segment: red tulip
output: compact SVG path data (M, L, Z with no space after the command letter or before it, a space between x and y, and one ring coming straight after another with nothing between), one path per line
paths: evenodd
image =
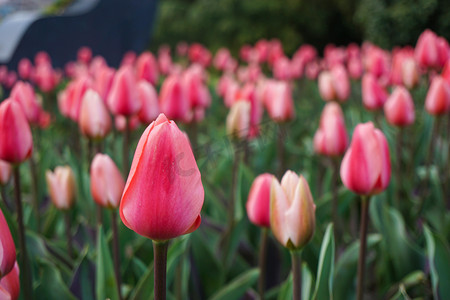
M173 121L169 121L162 113L156 121L149 125L141 137L137 147L120 205L120 216L126 226L139 234L154 240L161 241L171 239L181 235L189 233L197 229L201 222L200 212L204 201L204 192L199 171L188 140Z
M391 167L389 149L387 141L383 133L374 127L372 122L357 125L354 131L351 144L345 155L341 164L340 174L343 184L350 190L358 194L365 195L372 195L377 194L386 189L389 183L391 174Z
M19 297L20 291L19 268L19 267L16 261L13 268L7 275L5 275L0 281L0 299L5 300L17 300Z
M10 163L17 164L22 162L29 158L32 154L33 144L31 131L25 115L17 102L11 99L7 99L0 104L0 159Z
M128 65L124 65L119 69L115 75L107 100L108 106L111 112L116 115L130 116L137 113L140 109L142 105L138 98L137 93L136 82L132 67Z
M100 97L98 93L89 88L83 96L81 106L79 118L79 124L82 134L86 136L90 139L99 140L97 139L102 139L110 132L112 125L111 118L107 109L103 101Z
M138 84L138 96L142 105L141 109L138 114L139 120L145 124L149 124L155 120L158 116L160 112L157 93L155 89L151 84L146 81L140 81Z
M12 172L12 168L11 164L5 161L1 160L0 161L0 185L4 185L7 184L11 177Z
M321 115L319 128L316 132L314 138L314 150L318 153L329 156L339 156L345 153L348 145L348 137L345 125L344 116L342 110L338 104L333 102L331 102L326 104Z
M95 156L92 162L90 170L91 191L94 201L99 205L108 208L118 208L124 188L125 182L119 170L113 160L108 155L99 153L95 155Z
M147 81L153 85L157 84L159 74L157 62L155 58L152 53L148 52L143 52L138 58L136 62L136 73L137 79L138 81L143 79Z
M0 280L4 276L11 272L14 266L16 259L16 251L13 239L12 238L10 230L3 214L2 210L0 208L0 268Z
M185 121L185 122L189 121L190 108L190 104L187 98L185 88L181 81L181 77L177 75L171 75L165 79L161 88L159 101L160 105L161 111L165 114L171 119Z
M384 112L387 120L390 124L402 127L410 125L414 122L415 118L414 104L411 96L407 89L398 85L389 97L384 106Z
M450 110L450 85L446 82L444 78L440 76L436 76L432 81L426 96L425 103L425 108L429 114L434 115L442 115L448 113Z
M20 77L25 80L29 79L33 70L33 66L31 62L28 58L23 58L19 61L18 68L18 72Z
M74 202L75 198L75 194L76 188L74 175L72 169L68 166L59 166L55 168L54 172L47 170L45 175L46 175L47 186L49 191L50 197L53 203L58 209L63 210L67 210L71 208Z
M37 98L33 88L29 83L18 81L14 86L9 97L15 100L20 104L22 109L26 116L28 121L36 126L38 124L42 108L41 107L37 100Z
M248 217L251 222L258 226L266 227L270 227L270 192L273 175L268 173L264 173L256 177L252 184L247 200L246 207Z
M444 39L440 38L431 30L427 29L419 37L415 49L415 58L420 67L425 68L439 68L443 67L446 62L448 58L448 43Z
M262 101L264 103L269 115L274 121L279 122L285 122L294 118L295 116L295 110L293 101L291 88L287 82L279 81L268 80L265 84Z
M363 76L362 83L362 97L363 105L369 110L376 110L382 108L387 99L388 95L385 89L377 80L372 74L367 73Z

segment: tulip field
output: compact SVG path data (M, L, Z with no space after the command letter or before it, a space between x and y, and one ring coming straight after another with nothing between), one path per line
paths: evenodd
M343 46L327 45L322 54L311 45L301 45L293 55L285 54L282 43L275 39L242 46L234 55L226 47L213 52L201 44L180 42L174 49L163 44L156 53L127 53L117 69L87 47L79 49L77 59L59 70L53 67L51 57L42 50L33 59L23 58L15 71L0 65L0 79L3 89L0 113L0 300L123 299L200 299L223 300L256 299L278 300L367 299L450 299L450 46L446 39L426 29L413 45L386 50L368 42Z

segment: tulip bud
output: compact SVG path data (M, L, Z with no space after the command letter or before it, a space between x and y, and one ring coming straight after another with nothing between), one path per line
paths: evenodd
M388 95L386 91L373 75L368 73L363 76L362 83L362 97L363 105L369 110L376 110L382 108L384 104L387 99Z
M251 222L258 226L266 227L270 227L270 191L273 175L268 173L264 173L255 178L253 182L249 193L247 202L246 207L248 217Z
M103 101L100 97L98 93L91 89L90 89L83 95L81 106L79 118L79 124L82 134L86 136L91 139L97 140L102 139L110 132L112 125L111 118L107 109Z
M0 281L0 299L7 300L17 300L19 297L20 291L19 268L19 267L16 261L13 268L7 275L5 275Z
M412 57L409 57L404 59L401 70L403 84L408 88L410 89L417 85L419 82L420 76L418 67L415 61Z
M329 156L339 156L345 153L345 151L348 145L348 137L345 125L344 115L340 107L337 103L331 102L324 107L320 120L319 128L316 132L314 138L314 148L317 153Z
M450 110L450 85L440 76L436 76L432 81L426 96L425 103L425 108L429 114L434 115L442 115L448 113Z
M159 99L161 111L171 119L183 121L189 121L189 116L190 104L186 94L186 92L179 75L171 75L165 79L162 85L160 93L160 99Z
M334 89L333 84L333 78L332 74L328 71L324 71L319 74L318 81L319 92L322 99L326 101L331 101L335 99L336 98Z
M291 88L287 82L277 81L267 81L264 88L263 97L263 101L265 105L269 115L274 121L279 122L285 122L290 120L295 117L295 112Z
M16 251L13 239L7 223L3 214L2 210L0 208L0 268L0 280L4 276L10 273L14 266L16 259Z
M7 184L11 177L12 171L12 166L8 162L0 160L0 184L3 185Z
M138 58L136 62L136 75L138 80L145 80L153 85L157 83L159 75L158 72L158 68L156 60L152 53L148 52L143 52Z
M34 91L32 86L28 83L20 81L18 81L14 86L11 92L10 97L19 103L29 122L33 124L39 124L39 118L41 110L40 104L38 102Z
M314 203L308 184L303 176L299 176L293 172L288 170L283 177L280 184L276 178L272 178L270 202L270 224L274 235L281 244L291 250L301 249L309 242L313 235L315 230L315 212L316 206Z
M19 61L18 68L18 72L20 77L25 80L29 79L33 70L33 67L31 61L27 58L23 58Z
M354 131L351 144L345 155L341 164L340 173L343 184L350 190L361 195L372 195L377 194L386 189L390 181L391 171L391 167L389 149L387 141L384 135L380 130L375 128L371 122L362 124L358 124Z
M158 116L160 112L157 93L154 87L149 83L145 81L140 81L138 84L138 96L142 104L141 110L139 112L138 116L140 121L145 124L149 124L155 120Z
M231 108L226 121L226 126L227 134L234 138L242 139L246 139L249 134L250 120L250 113L251 105L248 101L242 100L238 100L240 101L235 102Z
M124 180L118 168L111 158L108 155L97 153L92 162L90 170L91 187L91 191L93 198L98 205L108 208L117 208L119 205L125 184Z
M201 180L201 176L188 140L173 121L168 120L162 113L153 123L149 125L139 140L132 164L130 173L127 180L120 204L120 216L125 225L137 233L156 241L164 241L192 232L198 228L201 222L200 212L204 201L204 192Z
M21 163L30 157L32 152L33 144L31 131L25 115L22 110L19 104L11 99L7 99L0 104L0 159L14 164Z
M113 114L119 115L130 116L137 113L141 107L141 103L137 95L136 82L132 67L128 65L124 65L119 69L115 75L107 100L109 108Z
M46 177L47 185L50 195L51 200L56 207L61 210L67 210L71 208L74 202L75 198L75 190L76 188L74 175L72 169L68 166L57 166L53 173L49 170L46 171Z
M384 106L384 112L387 120L390 124L402 127L410 125L414 122L415 118L414 104L410 94L406 88L398 86L390 96Z

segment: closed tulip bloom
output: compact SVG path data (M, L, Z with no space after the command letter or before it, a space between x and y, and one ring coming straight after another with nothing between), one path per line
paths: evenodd
M280 184L276 178L272 178L270 202L270 220L272 232L278 241L285 247L291 250L302 249L311 239L315 230L315 211L316 207L308 184L303 176L300 176L289 170L284 175Z
M344 154L348 145L348 135L346 130L344 116L342 110L338 104L330 101L324 108L320 120L319 128L316 132L314 138L314 150L320 154L330 156L339 156Z
M29 122L35 125L39 124L39 119L42 108L41 107L37 100L37 98L33 88L29 83L18 81L14 86L11 92L10 97L19 103Z
M118 208L124 188L125 182L119 170L113 160L108 155L99 153L93 159L90 170L91 190L93 198L98 205L108 208Z
M162 113L154 122L147 127L138 144L133 160L130 173L127 180L120 205L120 216L125 225L137 233L156 241L163 241L192 232L198 228L201 222L200 212L204 201L204 192L201 180L201 176L188 140L173 121L169 121Z
M13 164L17 164L22 162L29 158L32 154L33 144L31 130L25 115L17 102L11 99L7 99L0 104L0 159Z
M160 110L158 101L158 97L157 93L155 89L149 82L141 80L138 84L138 96L142 104L141 110L139 111L138 116L140 121L145 124L149 124L155 120L158 116L160 114Z
M106 67L102 67L101 69L97 71L94 81L94 87L95 89L99 94L102 100L107 104L107 100L111 89L115 74L115 70L112 68Z
M279 81L267 81L266 86L263 93L263 101L265 105L269 115L271 119L277 122L285 122L291 120L295 117L295 110L293 101L291 88L287 82Z
M450 110L450 85L446 82L444 78L440 76L436 76L432 81L426 96L425 103L425 108L429 114L434 115L442 115L448 113Z
M421 68L439 68L443 67L446 62L448 58L448 44L445 39L438 37L432 30L426 29L419 37L415 49L415 58Z
M333 83L333 77L330 71L324 71L319 74L318 81L319 92L322 99L326 101L331 101L335 99L336 97L334 88Z
M185 88L179 75L171 75L165 79L161 88L159 99L160 107L162 112L170 119L184 121L188 121L190 112L190 104L186 93Z
M42 64L37 64L33 77L34 81L41 91L46 92L46 93L51 91L55 88L59 81L59 78L57 74L52 67L50 63L40 63Z
M363 104L367 110L374 110L381 109L386 101L388 97L388 95L385 89L372 74L368 73L363 76L362 83L362 98Z
M82 133L84 135L91 139L97 140L102 139L110 132L112 125L111 118L107 109L103 101L100 97L98 93L92 89L89 89L84 95L82 100L79 119L79 126Z
M418 67L414 58L410 57L404 60L402 66L402 77L403 83L406 87L410 89L417 85L418 84L420 79L420 75Z
M28 58L23 58L19 61L18 68L18 72L20 77L25 80L29 79L33 71L33 66L31 62Z
M3 214L2 210L0 208L0 268L0 278L8 274L13 269L16 259L16 251L13 239L12 238L10 230Z
M50 197L53 203L58 209L63 210L67 210L71 208L74 202L75 198L75 190L76 188L74 175L72 169L68 166L57 166L53 173L49 170L46 171L46 176L47 186L49 191Z
M341 164L340 173L342 181L347 188L357 194L364 195L372 195L377 194L386 189L390 181L391 171L391 167L389 149L387 141L383 133L374 127L373 123L370 122L357 125L354 131L351 144L345 155Z
M408 90L403 87L399 86L395 88L395 89L388 99L384 106L384 112L387 120L390 124L401 127L410 125L414 122L415 118L414 104L411 96Z
M1 160L0 161L0 185L4 185L7 184L11 177L12 173L12 166L8 162Z
M250 118L251 106L250 102L243 100L237 100L232 106L226 120L226 126L227 134L233 138L244 139L248 138L249 133L250 129Z
M136 80L133 72L133 68L129 65L124 65L119 69L115 75L108 97L108 106L111 112L116 115L130 116L137 113L140 109L142 105L137 95Z
M80 48L77 53L77 57L78 61L84 64L88 64L91 61L92 57L92 51L89 47L85 46L84 46Z
M250 221L254 224L258 226L266 227L270 227L270 192L273 175L268 173L264 173L256 177L252 184L248 197L246 205L247 214Z
M159 75L158 67L157 62L155 58L152 53L148 52L143 52L138 58L136 62L136 74L138 81L141 80L145 80L150 83L154 85L157 83Z
M346 101L349 97L350 93L350 83L348 75L346 70L341 64L335 66L331 69L331 73L333 77L333 85L337 99L341 102L342 102Z
M19 297L20 291L19 268L19 267L16 261L13 268L7 275L5 275L0 281L0 299L5 300L17 300Z

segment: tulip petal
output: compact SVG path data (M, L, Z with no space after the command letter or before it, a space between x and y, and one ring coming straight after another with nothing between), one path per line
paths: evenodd
M271 189L270 212L270 222L272 231L274 235L277 239L282 245L286 246L289 239L285 217L285 213L289 207L288 200L284 191L278 180L274 177L272 180Z

